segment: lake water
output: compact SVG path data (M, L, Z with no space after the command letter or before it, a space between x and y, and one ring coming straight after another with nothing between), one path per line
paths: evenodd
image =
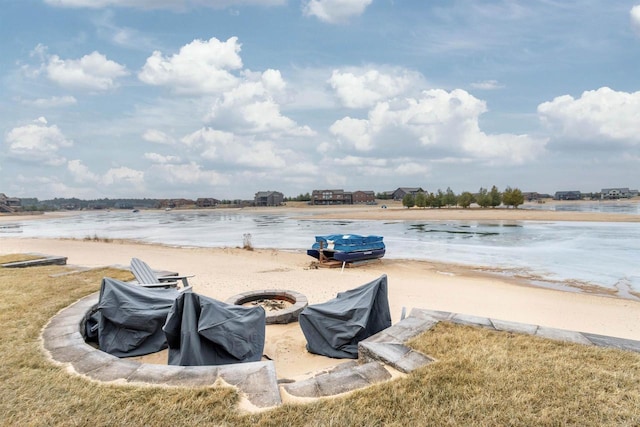
M319 220L297 214L293 217L273 209L273 213L247 213L240 210L164 211L103 211L82 213L66 217L0 223L0 245L2 237L86 238L91 237L134 240L177 246L200 247L242 247L244 235L250 235L251 244L257 248L271 248L304 252L314 241L315 235L340 234L382 235L387 247L386 258L426 260L467 265L528 278L538 285L576 291L591 285L618 291L619 297L634 298L628 291L640 292L640 223L559 222L445 221L387 221ZM630 213L629 209L638 209L634 204L625 210L616 206L615 212ZM555 205L553 209L558 210L563 205ZM594 205L603 210L603 204ZM586 209L599 211L587 205Z

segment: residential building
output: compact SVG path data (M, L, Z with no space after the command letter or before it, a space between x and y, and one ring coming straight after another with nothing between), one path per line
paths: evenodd
M611 199L630 198L638 195L638 190L631 190L628 188L606 188L601 190L601 199Z
M375 203L375 193L372 191L363 191L359 190L352 193L352 204L371 204Z
M196 206L202 208L213 207L217 206L220 202L220 201L214 198L198 198L196 201Z
M401 187L391 192L391 198L394 200L401 200L408 194L412 194L414 197L417 193L421 192L425 191L420 187Z
M582 195L580 191L557 191L554 196L555 201L556 200L580 200L582 199Z
M328 189L326 190L313 190L311 197L312 204L317 205L325 205L348 204L352 204L352 193L346 192L342 189Z
M278 206L282 205L284 201L284 197L283 193L275 191L260 191L255 193L254 202L255 206Z
M542 199L550 198L552 197L548 194L535 192L524 192L522 193L526 201L539 201Z
M21 210L22 206L21 205L21 201L19 198L15 198L7 197L4 193L0 193L0 212L6 212L10 213Z

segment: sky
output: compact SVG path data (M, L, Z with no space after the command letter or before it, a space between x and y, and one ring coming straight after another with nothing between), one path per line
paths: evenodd
M47 0L0 0L0 192L10 197L148 198L183 198L252 199L257 191L279 191L289 198L319 189L390 191L400 187L420 187L431 192L450 188L456 193L494 187L546 193L573 190L592 192L614 187L640 188L640 0Z

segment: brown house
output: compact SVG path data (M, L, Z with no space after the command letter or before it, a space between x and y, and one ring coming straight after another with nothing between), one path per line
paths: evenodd
M360 191L354 191L352 194L352 203L355 204L368 204L375 203L375 193L372 191L362 191L358 190Z
M328 190L313 190L311 198L312 204L317 205L335 205L356 204L375 203L375 193L372 191L362 191L360 190L352 192L347 192L342 189L332 189Z
M351 193L346 192L342 189L329 189L327 190L313 190L311 200L314 205L325 205L348 204L352 204Z

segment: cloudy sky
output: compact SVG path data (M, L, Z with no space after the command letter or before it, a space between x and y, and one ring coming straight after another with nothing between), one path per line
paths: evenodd
M640 0L15 0L1 0L0 23L0 191L12 197L65 197L252 198L256 191L277 190L289 197L323 188L383 191L403 186L421 186L430 192L449 187L457 193L493 186L551 193L560 190L598 191L607 187L640 188Z

